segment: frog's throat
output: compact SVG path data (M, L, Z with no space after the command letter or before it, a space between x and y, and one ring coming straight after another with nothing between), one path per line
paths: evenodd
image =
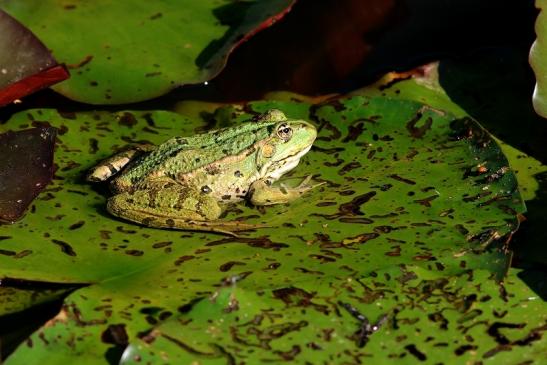
M274 161L264 165L261 169L260 174L263 178L267 178L273 181L277 180L286 173L296 167L299 163L302 156L303 156L311 149L312 145L311 145L296 154L279 161Z

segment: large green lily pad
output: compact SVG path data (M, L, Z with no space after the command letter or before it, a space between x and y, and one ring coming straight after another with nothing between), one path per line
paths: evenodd
M266 0L238 1L220 0L184 1L170 0L158 2L144 1L127 2L109 0L60 2L55 0L39 1L21 1L1 0L0 6L28 27L45 42L59 61L67 64L71 70L72 78L54 87L56 91L74 100L95 104L118 104L135 102L157 97L180 85L201 83L212 78L223 68L229 53L239 44L261 29L268 27L290 10L294 0Z
M280 326L267 322L274 340L266 341L275 362L292 356L300 361L361 350L352 334L357 330L355 321L334 301L340 288L348 291L339 298L362 310L358 303L374 301L382 284L391 299L375 311L365 308L372 321L384 312L393 319L393 304L410 295L408 305L419 302L420 289L405 290L382 283L400 277L400 281L449 279L480 268L489 277L502 277L510 260L503 250L505 241L518 227L517 215L524 211L515 178L498 146L472 119L456 117L416 102L383 98L352 97L314 106L304 103L270 101L223 107L212 114L201 113L203 119L164 112L91 112L68 114L50 110L32 110L15 116L6 124L13 129L34 120L47 122L65 131L59 137L57 178L24 221L9 227L0 227L2 249L26 253L0 257L3 276L54 282L90 284L67 296L62 312L17 349L7 361L8 365L40 360L43 364L70 362L78 355L81 363L117 362L129 343L136 352L124 355L123 362L157 355L156 349L146 350L160 332L172 337L163 359L190 358L206 362L216 357L242 360L246 357L227 345L211 346L201 332L206 320L200 313L223 309L234 314L242 324L271 306L274 312L295 306ZM311 120L319 126L319 138L286 183L295 184L308 175L327 183L291 205L258 209L241 204L229 209L226 219L243 218L250 223L265 223L271 226L237 237L144 228L112 218L104 210L106 191L85 184L82 178L87 169L128 142L148 141L158 143L175 134L191 134L208 127L241 121L273 107L280 108L291 117ZM330 320L344 338L321 355L307 350L299 357L293 346L294 337L321 327ZM195 347L184 347L187 339L170 335L188 318L196 323ZM402 325L393 339L391 331L377 337L396 341L398 335L415 336L416 327ZM321 324L315 325L296 307L304 305L311 314L321 312ZM362 281L372 290L370 298L350 288ZM235 301L227 307L230 287L236 288ZM241 336L261 337L250 326ZM204 298L220 297L212 310ZM325 313L323 301L331 301ZM424 334L438 329L425 327ZM385 327L394 328L392 319ZM158 342L160 353L165 344Z
M139 339L130 342L123 355L124 364L173 362L171 363L191 363L196 360L208 364L224 364L235 361L251 364L270 362L354 364L360 359L376 364L413 363L417 362L454 364L480 362L489 363L543 363L547 347L542 337L547 329L547 305L517 278L513 277L504 283L494 283L485 270L471 270L460 276L446 277L412 267L404 266L377 273L375 277L333 280L332 277L302 282L294 286L256 292L234 286L222 288L213 296L203 298L193 305L190 311L176 315L161 323ZM355 315L347 310L348 305L367 317L374 324L378 319L387 318L377 333L367 337L360 336L361 323Z

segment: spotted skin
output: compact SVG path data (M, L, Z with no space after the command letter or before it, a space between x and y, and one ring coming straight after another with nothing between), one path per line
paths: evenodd
M248 200L255 205L268 205L288 203L318 185L309 185L309 178L295 188L272 186L272 183L297 166L300 160L310 149L317 135L315 126L301 120L288 120L280 110L270 110L251 121L242 124L189 137L175 137L156 147L147 145L143 147L129 149L106 160L91 170L88 176L88 181L102 181L111 179L110 186L115 195L107 202L107 210L115 216L151 227L231 233L259 227L241 222L228 222L219 219L225 203Z

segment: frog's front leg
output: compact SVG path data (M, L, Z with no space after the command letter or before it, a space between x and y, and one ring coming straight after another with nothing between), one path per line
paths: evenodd
M117 173L130 162L143 154L151 151L157 147L151 144L140 144L138 145L134 145L129 148L119 152L112 156L102 161L97 165L91 169L86 177L86 180L92 182L98 182L105 181Z
M224 221L218 220L222 210L217 201L209 195L176 183L160 188L149 187L131 192L125 192L115 195L108 200L107 209L110 213L118 217L150 227L186 230L211 231L234 235L235 232L257 228L258 226L236 221Z
M259 206L279 204L287 203L301 197L303 194L312 189L323 184L324 183L313 185L309 184L312 176L309 176L303 180L299 186L292 188L285 186L283 183L278 186L274 186L266 180L258 180L253 183L250 188L249 193L250 200L253 205Z

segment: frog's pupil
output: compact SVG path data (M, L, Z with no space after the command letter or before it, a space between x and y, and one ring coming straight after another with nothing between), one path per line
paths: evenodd
M205 185L201 187L201 191L204 193L210 193L212 191L210 187L206 185Z

